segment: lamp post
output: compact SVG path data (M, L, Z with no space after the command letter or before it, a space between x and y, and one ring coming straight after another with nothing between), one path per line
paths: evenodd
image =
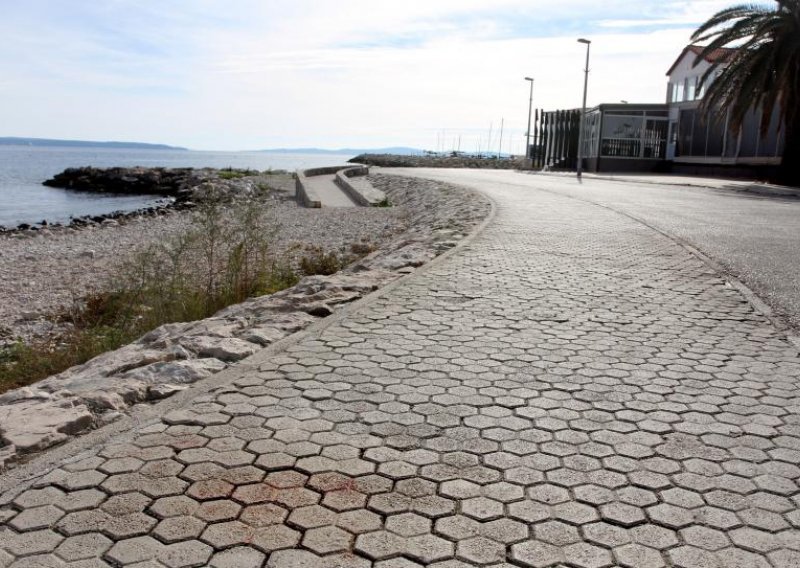
M534 83L534 79L530 77L525 77L524 80L530 82L529 112L528 113L528 122L526 138L527 138L526 149L526 159L531 159L531 147L530 143L531 133L532 102L533 89Z
M585 74L581 120L579 131L579 136L577 158L577 176L579 180L582 175L582 156L586 110L586 105L588 84L589 64L590 47L591 41L580 37L577 41L586 45L586 57Z

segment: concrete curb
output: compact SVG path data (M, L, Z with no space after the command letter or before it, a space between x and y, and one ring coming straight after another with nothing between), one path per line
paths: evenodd
M387 201L384 193L373 186L363 177L369 174L369 167L359 165L338 171L334 181L350 198L360 206L369 207L379 206Z
M489 202L490 210L484 220L468 235L452 248L414 271L391 282L383 287L344 307L336 313L274 343L233 366L197 383L163 401L141 408L132 408L129 413L116 421L81 435L58 446L54 446L39 454L35 454L29 461L19 463L12 469L0 474L0 506L9 502L17 495L31 486L35 480L66 463L71 463L94 455L98 446L117 435L122 443L132 439L137 429L154 423L170 411L186 405L194 399L229 385L246 374L257 372L260 365L288 347L296 344L308 337L318 335L331 326L370 306L379 299L407 281L434 268L462 250L478 237L497 216L497 203L486 194L464 186L458 186L467 191L479 194Z
M641 177L634 178L621 176L590 174L583 173L583 178L624 183L701 188L731 191L769 196L792 198L800 198L800 188L763 183L721 179L698 178L690 180L687 175L671 180L669 176L664 175L652 180ZM516 170L527 175L540 175L552 177L575 177L574 173Z

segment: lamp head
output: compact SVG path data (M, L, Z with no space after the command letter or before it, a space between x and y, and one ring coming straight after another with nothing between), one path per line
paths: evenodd
M529 77L528 77L523 78L527 81L529 81L533 82L534 80L533 78Z
M579 43L590 44L591 42L590 40L582 38L581 38L577 40Z

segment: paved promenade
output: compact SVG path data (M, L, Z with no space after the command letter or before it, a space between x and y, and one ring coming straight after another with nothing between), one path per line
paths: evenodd
M475 240L376 297L348 316L270 356L257 355L259 366L228 385L103 446L0 498L0 566L183 566L307 568L500 566L598 568L617 566L632 568L786 568L800 566L800 360L796 349L702 262L663 235L613 211L553 193L486 183L482 189L497 202L496 216Z

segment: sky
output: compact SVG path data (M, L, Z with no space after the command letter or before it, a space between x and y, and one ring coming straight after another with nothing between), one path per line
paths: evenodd
M498 150L503 123L503 152L523 153L530 92L525 76L534 77L533 108L556 109L581 107L585 46L575 41L582 36L592 41L588 96L588 106L606 102L663 102L666 95L666 71L687 44L693 30L713 13L736 2L724 0L429 0L0 0L0 136L156 142L204 150L247 150L278 147L367 148L402 145L426 149Z

